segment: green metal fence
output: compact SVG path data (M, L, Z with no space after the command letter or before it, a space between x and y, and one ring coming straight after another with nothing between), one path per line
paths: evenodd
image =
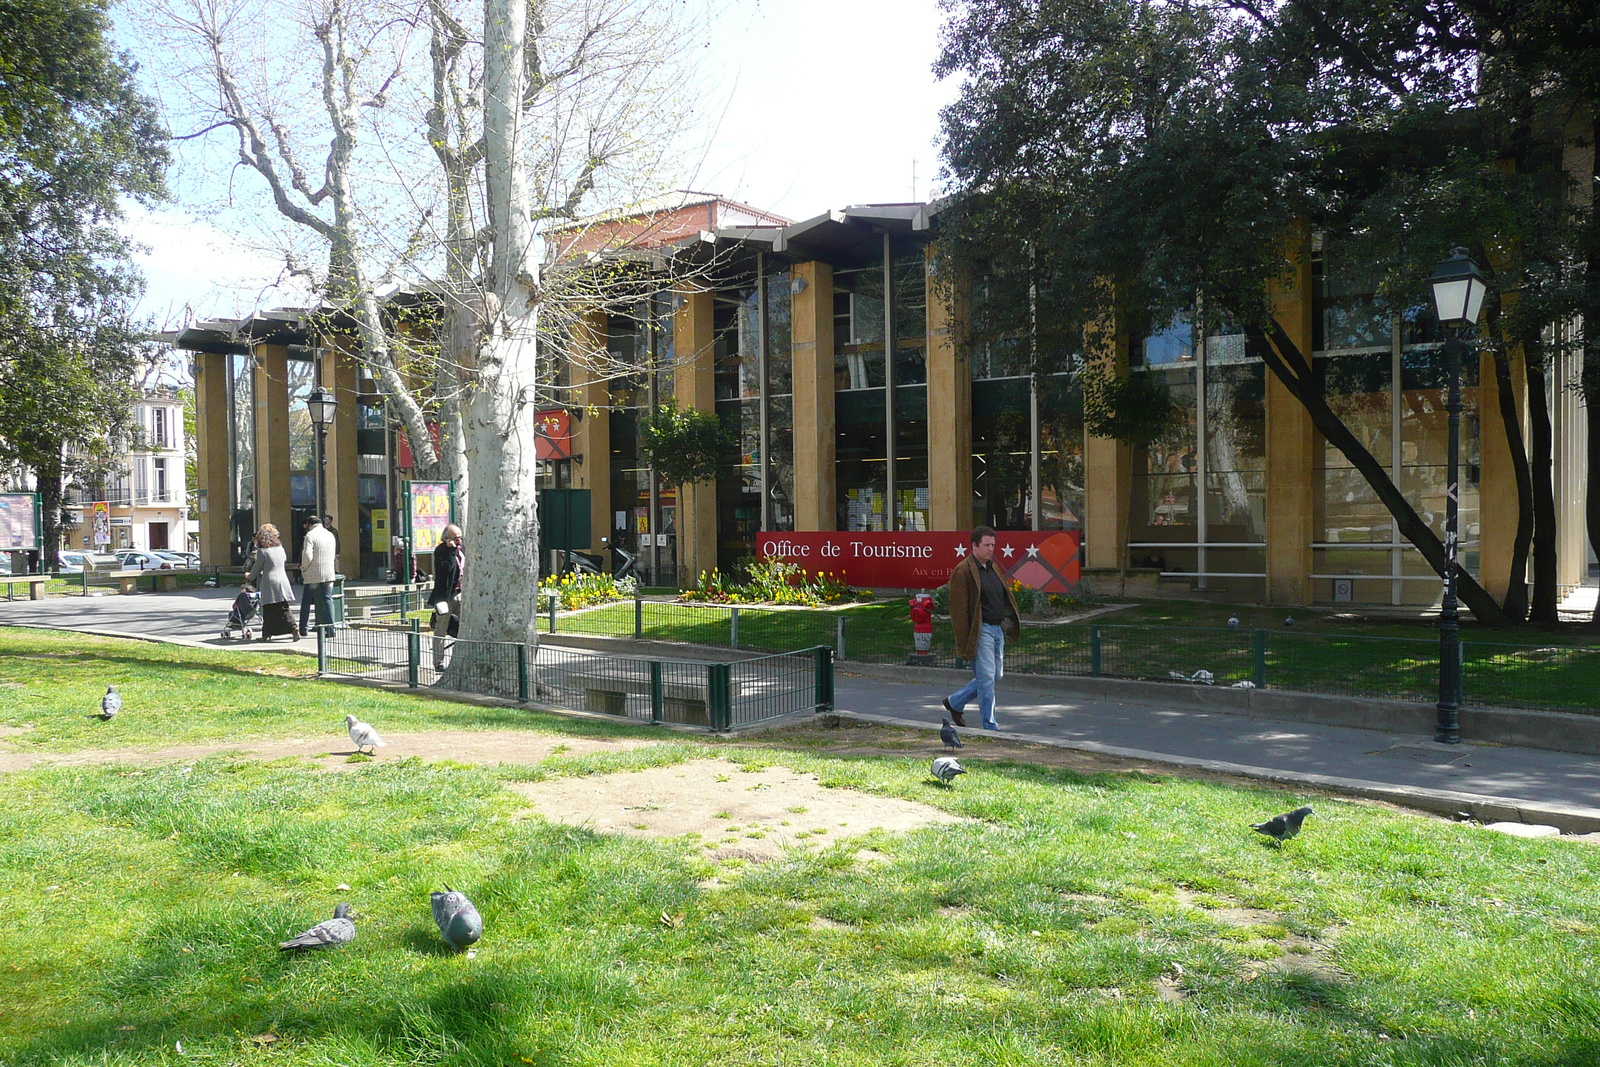
M1006 669L1017 673L1118 678L1282 690L1421 702L1437 700L1439 639L1435 632L1411 637L1382 637L1290 629L1246 629L1083 623L1025 625L1020 637L1007 643ZM838 661L961 667L948 623L935 628L932 651L913 659L911 627L899 605L887 604L841 611L774 608L640 600L568 612L548 612L540 618L544 631L652 639L766 652L828 645ZM1487 641L1474 637L1463 642L1463 700L1472 704L1587 711L1600 705L1600 649Z
M723 732L799 712L827 710L833 705L833 649L822 647L729 663L623 656L550 646L435 638L414 619L406 626L355 625L318 634L318 668L322 674L357 676L417 687L425 686L611 714L642 722L673 723Z

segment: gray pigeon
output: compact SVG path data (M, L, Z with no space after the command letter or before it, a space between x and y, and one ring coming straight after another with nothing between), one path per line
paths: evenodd
M1282 624L1287 628L1291 628L1295 626L1295 619L1291 616L1286 616Z
M1237 616L1230 616L1227 621L1227 626L1232 629L1236 629L1240 625L1240 621Z
M479 941L482 935L483 925L481 917L475 906L465 894L451 889L447 884L444 892L432 892L431 897L431 906L433 917L444 940L454 949L460 950Z
M113 686L108 686L107 690L101 701L101 719L110 720L119 712L122 706L122 698Z
M953 782L956 776L967 773L960 765L956 758L948 756L942 756L934 759L931 765L930 772L934 777L948 785Z
M1310 806L1304 806L1276 816L1261 823L1251 824L1252 829L1281 843L1297 835L1300 831L1305 817L1314 813Z
M357 719L354 714L346 715L345 720L350 738L357 746L359 752L366 748L372 748L375 756L375 749L386 745L386 743L372 726Z
M346 944L354 939L356 932L353 920L349 918L350 904L341 902L336 906L333 918L319 923L293 938L279 944L280 950L305 949L319 949Z
M955 728L947 718L942 721L940 733L941 739L946 748L960 748L965 747Z

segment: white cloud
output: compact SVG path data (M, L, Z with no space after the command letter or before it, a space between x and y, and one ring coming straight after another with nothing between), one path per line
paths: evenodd
M123 231L144 249L134 256L147 281L141 311L164 327L176 327L187 318L239 317L259 308L302 302L306 293L289 281L283 270L283 260L239 242L230 231L209 220L192 218L176 207L147 210L132 204L127 210Z

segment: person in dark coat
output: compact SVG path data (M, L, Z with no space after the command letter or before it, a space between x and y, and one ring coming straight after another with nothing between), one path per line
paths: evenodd
M256 550L254 560L246 575L246 581L260 591L263 622L261 634L263 640L287 634L297 641L302 635L290 613L293 591L287 571L286 556L278 529L272 523L266 523L258 530L253 540Z
M964 708L976 698L984 729L998 730L995 714L995 683L1003 674L1004 645L1008 632L1013 638L1020 633L1020 613L1013 595L994 559L996 531L985 525L972 530L970 554L958 564L951 575L949 603L959 657L973 664L974 677L967 685L944 700L943 705L957 726L965 726Z
M463 573L462 532L459 526L452 524L445 526L439 545L433 551L434 583L427 600L434 610L433 625L433 658L435 671L443 671L447 638L459 634L459 613Z

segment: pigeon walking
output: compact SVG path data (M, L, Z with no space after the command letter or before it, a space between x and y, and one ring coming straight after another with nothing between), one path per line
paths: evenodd
M1295 626L1295 620L1291 614L1290 616L1286 616L1283 622L1284 627L1291 628Z
M310 949L319 949L346 944L354 939L356 932L353 920L349 918L350 904L341 902L336 906L333 918L321 922L291 939L279 944L279 950Z
M942 723L940 734L941 740L947 749L961 748L965 747L955 728L947 718Z
M122 707L122 698L113 686L108 686L107 690L101 701L101 719L109 720L115 717Z
M957 776L968 772L960 765L956 758L947 756L936 757L932 762L930 770L933 776L948 786Z
M1232 629L1238 628L1240 624L1240 621L1237 616L1230 616L1227 621L1227 626Z
M1277 841L1280 845L1300 832L1304 819L1315 812L1308 806L1304 806L1279 815L1260 823L1251 824L1252 829Z
M482 919L477 909L465 894L451 889L447 884L444 892L432 892L431 897L431 906L433 917L445 942L455 949L464 949L480 940L483 929Z
M358 753L367 748L374 749L371 754L375 755L375 749L386 745L386 743L372 726L359 720L353 714L347 715L345 720L350 738L357 745Z

